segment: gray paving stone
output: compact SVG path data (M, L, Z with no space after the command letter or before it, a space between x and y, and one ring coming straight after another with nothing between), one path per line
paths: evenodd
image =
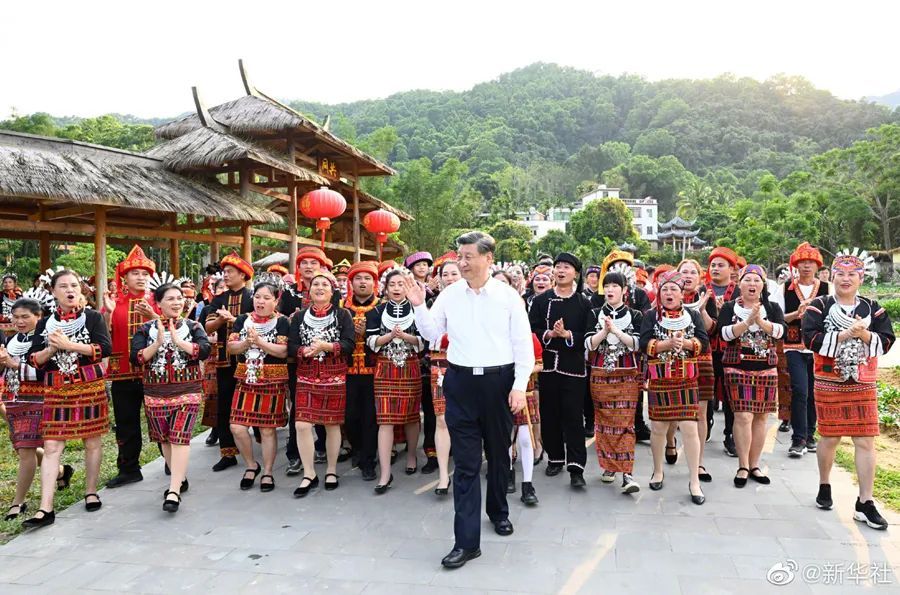
M285 576L266 574L259 574L240 589L229 589L224 592L231 593L241 593L249 595L257 595L261 593L287 594L306 593L324 593L340 595L359 595L368 584L361 581L308 578L301 576Z

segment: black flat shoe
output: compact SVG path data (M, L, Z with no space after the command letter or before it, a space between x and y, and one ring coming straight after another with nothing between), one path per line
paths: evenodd
M452 478L449 477L447 487L442 488L438 487L435 488L434 493L439 496L444 496L448 495L450 487L452 483Z
M170 513L174 513L178 511L181 500L180 494L170 490L166 490L164 497L164 501L162 507L164 511ZM168 497L170 495L174 495L178 500L169 500Z
M186 477L181 483L180 489L180 493L182 494L186 493L189 489L189 483Z
M421 472L423 474L429 474L433 473L439 469L439 465L438 461L436 457L428 457L426 462L423 466Z
M477 558L481 556L481 550L477 548L476 549L468 550L460 548L454 548L451 552L442 559L442 566L448 569L454 569L459 568L465 565L467 561Z
M324 486L325 491L332 491L338 489L339 485L339 476L333 473L328 473L325 475ZM334 481L330 482L328 481L329 477L333 477Z
M53 524L55 521L55 511L46 511L40 508L37 512L42 514L42 517L35 516L26 520L22 523L24 529L32 529L39 528Z
M542 449L540 456L534 459L534 461L533 465L536 466L540 464L543 460L544 459L545 451Z
M143 480L142 473L139 471L129 473L120 473L116 476L112 478L107 482L105 487L112 489L133 483L139 482Z
M760 467L754 467L749 470L749 478L760 484L765 485L769 485L771 482L770 478L762 473ZM754 474L755 471L760 473L758 475Z
M56 479L57 485L57 490L67 489L70 485L71 480L74 474L74 469L71 465L65 464L63 467L63 473Z
M85 504L85 509L89 512L93 512L101 509L102 503L96 493L89 493L84 496ZM93 502L89 502L86 500L90 497L94 497L98 499Z
M522 494L520 499L524 504L528 506L532 506L537 505L539 501L537 497L533 486L531 482L522 482Z
M245 491L252 488L258 475L260 474L261 470L261 464L257 462L257 467L254 469L246 469L244 475L240 481L240 489ZM246 473L253 473L251 478L246 477Z
M498 535L505 536L511 535L514 531L512 523L507 519L503 519L498 521L494 521L493 523L495 531Z
M170 476L171 475L171 471L169 465L166 463L164 466L164 473L166 476Z
M397 450L393 449L392 449L391 453L390 464L393 465L396 461L398 454Z
M337 462L341 463L346 461L350 459L353 455L352 451L348 448L342 447L339 452Z
M237 461L236 457L232 456L223 456L217 463L212 466L212 471L217 472L222 471L230 467L237 465Z
M405 470L406 475L414 475L417 471L417 465L416 465L412 467L406 467Z
M740 477L736 474L734 478L734 483L735 487L742 488L746 486L748 480L747 477ZM749 475L750 470L744 467L739 467L737 473L740 473L742 471L747 471Z
M27 503L23 502L22 504L14 504L10 506L4 520L7 521L13 520L27 512ZM14 507L18 509L16 513L11 512Z
M562 472L564 466L562 464L554 463L548 463L547 467L545 471L545 475L551 477L558 475Z
M318 476L311 479L305 476L301 480L299 487L294 490L293 494L295 498L301 498L307 496L310 491L315 488L319 486L319 481ZM304 487L303 483L304 481L308 482Z
M269 474L265 474L260 477L260 492L270 492L274 490L275 486L274 477ZM271 479L271 482L264 482L263 480L267 478Z
M570 473L570 487L578 489L586 487L586 483L584 479L583 474L579 473Z
M506 489L506 494L512 494L516 492L516 477L514 468L510 468L508 476L508 481Z
M703 470L703 472L698 474L698 477L701 482L705 482L707 483L712 482L712 478L705 467L701 465L697 468Z
M705 497L702 493L699 495L695 495L691 492L690 483L689 486L689 491L691 498L692 502L697 505L703 505L705 502Z
M673 446L665 445L665 459L667 464L672 465L676 464L678 459L677 444L677 437ZM669 454L671 450L673 454Z
M786 432L790 431L791 427L789 420L783 420L779 426L778 431L781 432Z
M664 484L664 472L662 478L659 482L653 482L652 479L653 475L651 473L651 479L648 485L651 490L658 491L662 489Z
M218 443L218 433L216 428L213 428L210 432L208 436L205 441L206 446L211 447Z
M375 486L374 491L375 493L380 495L385 493L391 486L393 481L393 475L391 474L389 479L386 484L379 484Z

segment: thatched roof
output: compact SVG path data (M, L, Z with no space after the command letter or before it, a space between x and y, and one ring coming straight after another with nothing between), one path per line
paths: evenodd
M152 148L145 155L162 160L167 168L177 172L220 167L230 162L246 159L289 173L302 181L308 181L327 186L330 182L319 174L298 166L287 159L254 143L208 127L202 126L179 137Z
M254 93L210 108L209 112L216 121L226 126L234 133L244 136L253 136L270 133L285 135L289 132L312 133L316 138L340 152L347 154L368 165L382 175L392 175L397 172L379 160L361 151L295 110L258 91ZM155 128L157 138L172 139L202 127L198 114L194 113Z
M149 211L198 215L251 222L281 223L283 218L214 182L174 173L166 169L161 160L135 153L63 139L0 131L0 199L51 199L83 205L99 205Z

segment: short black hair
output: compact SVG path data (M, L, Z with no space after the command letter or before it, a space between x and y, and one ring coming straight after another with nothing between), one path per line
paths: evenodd
M25 309L29 311L33 314L39 317L42 315L42 305L37 301L30 298L19 298L14 303L10 311L14 311L18 309Z
M50 286L52 290L55 286L59 279L65 276L71 276L75 277L77 281L81 282L81 279L79 275L73 271L69 269L63 269L58 271L51 277L50 282Z
M494 254L496 247L496 243L493 237L486 233L477 230L465 233L457 237L456 242L457 246L470 245L475 245L479 254L483 255L489 253Z
M183 292L180 286L170 283L165 284L161 285L154 290L153 296L157 304L161 302L166 294L169 290L174 289L183 295Z

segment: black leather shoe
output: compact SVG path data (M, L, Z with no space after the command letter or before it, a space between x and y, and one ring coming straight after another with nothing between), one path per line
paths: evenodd
M740 477L736 474L734 478L734 485L738 488L742 488L746 486L748 479L747 477ZM746 471L749 475L750 469L743 467L739 467L737 472Z
M536 505L539 501L537 497L533 486L531 482L522 482L522 494L520 499L525 505L532 506Z
M434 493L439 496L444 496L448 495L450 487L452 483L452 478L448 478L448 483L446 488L436 487Z
M393 475L391 474L387 483L385 484L379 484L375 486L374 491L375 493L380 495L385 493L391 486L393 481Z
M260 477L260 492L270 492L274 490L275 486L274 477L269 474L265 474ZM263 480L268 477L271 481L269 482L264 482Z
M57 490L67 489L70 485L71 480L74 474L74 469L71 465L65 464L63 467L63 472L57 479Z
M180 495L174 491L166 490L164 497L163 507L162 505L163 510L170 513L174 513L178 511L181 500ZM178 500L169 500L168 497L170 494L175 496Z
M189 489L189 483L186 477L182 482L180 488L180 493L186 493Z
M563 469L563 465L556 463L548 463L547 467L545 471L545 474L550 477L555 476L561 473Z
M769 477L763 474L759 467L755 467L750 469L749 474L749 478L758 483L764 485L768 485L772 482ZM758 472L758 475L753 472Z
M689 483L689 494L690 492L692 502L697 505L703 505L705 502L705 496L701 493L700 495L696 495L692 492Z
M438 461L436 457L428 457L426 462L421 471L422 474L429 474L433 473L439 469Z
M237 461L236 457L232 456L223 456L217 463L213 465L212 470L216 472L222 471L230 467L237 465Z
M498 535L505 536L511 535L514 531L512 523L507 519L503 519L493 522L495 531Z
M6 516L4 518L5 521L13 520L27 512L27 503L23 502L22 504L15 504L11 505ZM16 507L17 512L13 513L12 510Z
M315 488L319 486L319 480L317 476L311 480L307 477L302 478L299 487L295 489L293 493L294 497L299 498L307 496L310 491ZM305 486L303 482L308 482Z
M171 475L171 471L169 465L166 463L164 466L164 473L166 476L170 476Z
M361 471L362 479L365 481L373 481L378 477L373 467L370 469L362 469Z
M651 473L651 480L648 485L649 485L650 489L654 491L658 491L662 489L664 484L664 474L663 472L662 479L658 482L651 481L653 476Z
M587 486L582 473L570 473L570 484L572 488L583 488Z
M332 491L338 489L339 485L339 476L333 473L329 473L325 475L324 488L327 491ZM328 482L330 476L335 481Z
M789 420L783 420L779 426L778 431L781 432L786 432L790 431L791 427Z
M55 511L45 511L41 509L37 512L42 514L42 517L35 516L26 520L22 523L24 529L31 529L38 528L50 525L55 522Z
M469 550L458 548L454 548L450 553L443 558L441 563L445 568L452 569L459 568L465 565L467 561L477 558L481 556L481 552L479 548Z
M85 502L85 509L89 512L93 512L98 510L102 507L102 503L96 493L89 493L91 494L86 494L84 498ZM87 502L89 497L95 497L96 501Z
M677 438L672 446L666 445L665 448L665 459L667 464L672 465L676 464L678 459L677 444Z
M210 432L208 436L205 441L206 446L212 447L218 443L218 432L216 428L213 428Z
M516 477L514 468L510 468L508 476L508 481L506 491L507 494L512 494L516 492Z
M701 482L705 482L707 483L712 482L712 477L704 466L701 465L697 468L702 469L702 472L698 473L698 477Z
M141 471L129 473L120 473L116 476L112 478L107 482L106 487L110 489L120 487L125 485L142 481L143 477Z
M240 490L248 490L252 488L258 475L260 474L261 470L261 464L257 463L256 469L246 469L244 475L240 481ZM248 473L252 473L252 477L249 478L245 475Z

